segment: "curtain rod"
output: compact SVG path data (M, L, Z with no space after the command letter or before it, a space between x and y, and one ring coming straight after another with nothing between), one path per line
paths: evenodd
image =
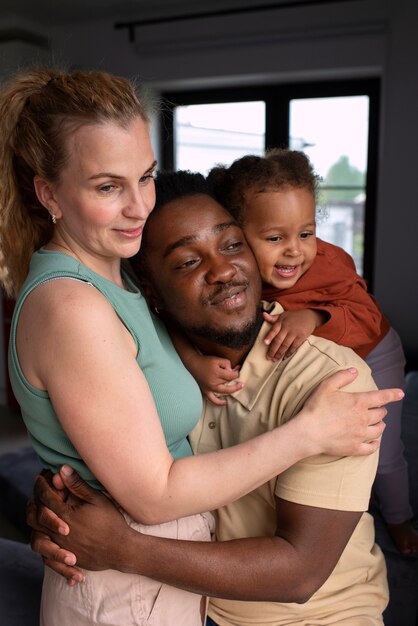
M114 29L128 29L129 35L129 40L131 43L135 42L135 27L154 25L211 17L219 17L249 13L260 12L268 10L300 7L302 6L327 4L331 3L353 1L360 1L357 0L288 0L282 2L253 6L206 11L181 15L176 15L125 22L119 22L114 25Z

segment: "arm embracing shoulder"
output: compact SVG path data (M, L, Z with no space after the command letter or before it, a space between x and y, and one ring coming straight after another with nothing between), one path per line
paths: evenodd
M36 488L38 503L38 516L33 503L28 510L30 526L38 531L33 536L33 548L42 554L51 567L68 578L83 579L83 573L66 563L92 570L114 569L129 573L141 574L171 585L201 594L238 600L250 600L280 602L305 602L330 574L353 530L361 513L335 511L303 506L280 500L276 500L277 516L277 528L275 536L238 539L213 543L167 539L139 533L129 527L108 499L85 484L76 474L63 478L74 497L65 502L53 492L43 477L38 477ZM69 533L57 534L56 513L61 519L60 525L68 525ZM39 499L54 512L40 507ZM70 557L70 561L64 561L64 557Z
M105 298L91 286L73 281L59 280L37 289L28 311L46 322L36 332L36 384L48 390L53 406L66 433L91 471L120 505L139 521L148 524L159 523L208 510L212 510L249 492L307 454L308 448L292 427L269 433L233 448L174 461L167 448L160 422L147 381L136 360L136 349L133 339Z

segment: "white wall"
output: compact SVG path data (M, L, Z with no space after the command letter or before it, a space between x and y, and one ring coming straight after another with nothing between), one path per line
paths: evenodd
M379 170L379 186L374 284L376 295L390 319L401 335L410 360L418 370L418 244L417 240L418 226L418 122L418 1L409 0L398 3L394 2L396 9L390 23L386 45L386 55L384 60L381 135Z
M129 43L127 30L114 30L114 23L121 17L69 24L51 29L37 23L36 31L52 36L53 61L71 66L104 69L131 77L138 76L154 90L193 87L253 84L331 78L380 76L382 80L382 99L374 292L392 323L401 335L411 365L418 366L418 242L418 202L415 184L418 173L418 125L414 117L418 108L418 0L353 0L309 7L291 8L219 18L212 18L136 28L136 43ZM0 72L2 58L0 43Z

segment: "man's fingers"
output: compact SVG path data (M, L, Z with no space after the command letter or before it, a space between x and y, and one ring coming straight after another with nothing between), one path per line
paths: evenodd
M62 493L63 490L65 490L65 486L63 485L62 481L59 476L59 474L53 474L51 470L47 469L43 469L40 474L46 481L50 486L55 488L62 499L65 499L65 493Z
M69 585L72 586L80 582L83 582L85 577L82 571L77 568L65 565L52 559L46 559L45 557L44 561L45 565L46 565L52 569L57 573L66 578Z
M59 515L60 511L65 510L65 504L62 499L60 493L55 490L47 481L43 475L39 475L36 479L34 487L34 497L36 505L43 504L50 509L51 509Z
M85 502L93 502L97 492L89 486L69 465L63 465L60 470L60 475L63 482L72 495Z
M26 521L28 525L32 528L38 528L38 525L36 515L36 510L37 512L36 506L33 500L31 500L26 503Z
M34 528L41 524L51 531L64 535L68 534L69 530L68 526L61 518L64 510L63 491L57 491L51 486L49 477L43 473L37 476L34 487L34 497L36 505L36 510L32 502L28 502L27 515L27 520L29 525Z
M45 470L39 474L36 478L34 486L34 496L35 502L43 501L42 499L46 493L49 493L51 498L57 502L62 502L64 498L62 491L56 490L53 485L52 478L52 474L48 469L49 477Z
M46 534L39 531L34 531L31 536L31 546L34 551L41 554L42 558L51 562L59 563L60 564L71 569L71 577L79 569L74 567L76 563L76 557L73 553L62 548L57 544Z
M62 493L65 492L65 486L59 473L56 474L55 473L52 479L53 486Z
M26 520L28 525L32 528L38 530L45 530L52 533L56 533L64 536L69 534L69 527L63 520L50 509L46 507L41 503L36 504L33 500L27 501L26 512Z

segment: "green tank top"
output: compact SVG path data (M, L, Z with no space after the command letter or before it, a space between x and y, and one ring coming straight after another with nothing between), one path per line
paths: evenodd
M175 460L193 454L187 436L200 418L202 403L201 393L196 382L183 365L162 322L150 312L144 297L128 275L123 272L123 278L130 290L124 290L92 271L75 259L63 253L42 249L33 255L28 276L18 296L12 321L9 348L9 371L11 383L33 446L44 466L56 472L63 463L71 465L92 487L103 488L91 473L70 441L60 424L47 392L33 387L25 378L19 365L16 349L16 328L22 306L29 293L42 283L65 277L87 282L100 291L112 305L117 315L131 334L137 346L137 361L146 378L152 393L161 422L168 448ZM124 416L115 415L115 430ZM77 396L77 388L73 392Z

